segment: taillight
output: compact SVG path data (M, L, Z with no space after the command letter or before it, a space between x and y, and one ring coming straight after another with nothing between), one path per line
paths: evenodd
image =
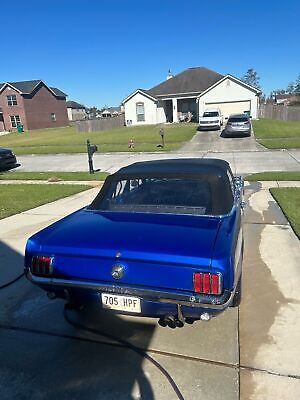
M52 262L53 264L53 258L48 256L33 256L32 259L30 269L31 273L37 275L51 275L53 271Z
M221 279L221 275L219 274L197 272L193 274L193 283L194 291L198 293L211 294L216 294L214 295L220 294L222 289L221 284L222 284Z

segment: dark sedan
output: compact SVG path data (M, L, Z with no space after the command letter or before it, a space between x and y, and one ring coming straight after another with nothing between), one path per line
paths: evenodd
M223 133L223 136L227 137L238 136L251 136L251 124L249 116L245 114L232 114L228 119L226 126Z
M8 170L17 166L18 166L16 158L12 150L0 147L0 171Z

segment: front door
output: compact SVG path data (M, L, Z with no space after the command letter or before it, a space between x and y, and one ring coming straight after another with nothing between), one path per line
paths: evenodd
M173 121L173 109L172 100L166 100L165 103L166 122L172 123Z

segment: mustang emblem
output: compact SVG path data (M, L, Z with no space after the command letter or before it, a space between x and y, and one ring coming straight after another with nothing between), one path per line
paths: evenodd
M124 273L124 266L120 264L114 264L111 271L111 274L114 279L121 279L123 277Z

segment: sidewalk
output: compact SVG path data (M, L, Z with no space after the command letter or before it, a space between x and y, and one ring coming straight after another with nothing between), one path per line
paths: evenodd
M279 187L279 188L290 187L300 187L300 181L245 181L245 185L248 185L252 187L256 187L262 189L267 189Z

